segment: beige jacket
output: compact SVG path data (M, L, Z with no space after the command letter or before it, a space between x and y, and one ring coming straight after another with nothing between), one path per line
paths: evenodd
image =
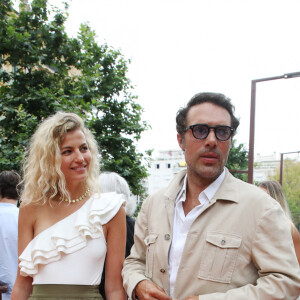
M235 178L226 170L225 179L214 197L208 204L204 211L193 223L188 234L176 280L173 298L181 300L190 295L199 295L199 299L212 300L225 299L236 300L263 299L296 299L300 292L300 270L295 254L290 232L283 213L278 203L254 185L250 185ZM131 254L125 261L123 271L124 286L130 298L137 283L145 279L151 280L160 286L169 294L168 254L172 240L172 233L175 198L183 184L185 172L181 172L173 180L168 187L158 192L144 202L136 221L134 243Z

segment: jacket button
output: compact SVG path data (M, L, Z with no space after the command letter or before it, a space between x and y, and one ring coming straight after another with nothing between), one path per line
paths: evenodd
M164 240L170 240L170 234L165 234L164 238L166 239Z
M221 245L225 245L226 243L225 239L224 239L221 241Z
M165 273L165 269L161 268L163 269L160 269L161 274L162 273Z

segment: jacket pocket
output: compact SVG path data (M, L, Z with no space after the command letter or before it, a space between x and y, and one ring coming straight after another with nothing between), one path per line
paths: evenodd
M149 278L152 278L153 269L154 259L155 243L157 239L158 235L159 234L151 233L153 234L149 234L144 240L145 244L147 248L146 253L146 267L145 276Z
M242 238L238 236L232 234L216 232L208 232L207 234L206 241L204 247L203 254L200 261L200 268L198 278L212 281L226 283L230 283L235 266L237 261L238 253L242 240Z

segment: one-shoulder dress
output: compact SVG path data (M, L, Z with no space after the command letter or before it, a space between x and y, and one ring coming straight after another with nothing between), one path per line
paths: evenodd
M102 226L110 221L117 213L125 201L123 196L115 193L102 193L100 196L97 194L92 195L80 209L41 232L29 243L19 258L20 260L19 266L21 275L33 277L33 287L47 286L47 298L44 294L44 288L40 296L36 295L40 292L36 292L28 299L72 299L69 286L71 286L71 293L74 293L74 299L80 299L80 292L83 286L84 291L89 290L88 286L97 287L100 282L107 249L106 242ZM88 298L86 291L81 299L101 299L100 294L98 298Z

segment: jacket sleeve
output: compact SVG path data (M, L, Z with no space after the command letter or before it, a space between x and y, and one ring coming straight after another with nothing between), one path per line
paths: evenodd
M129 299L133 299L133 293L136 286L140 281L149 279L145 276L146 264L146 246L144 241L148 233L148 217L149 203L149 197L143 204L135 223L134 244L131 250L131 254L125 259L124 266L122 271L123 281L124 287L129 297Z
M237 288L229 290L224 293L214 293L199 296L199 300L223 300L272 299L297 299L300 293L300 269L296 258L291 236L285 217L281 209L277 205L267 210L262 217L258 225L252 244L252 260L258 270L259 278L255 284L250 284Z

